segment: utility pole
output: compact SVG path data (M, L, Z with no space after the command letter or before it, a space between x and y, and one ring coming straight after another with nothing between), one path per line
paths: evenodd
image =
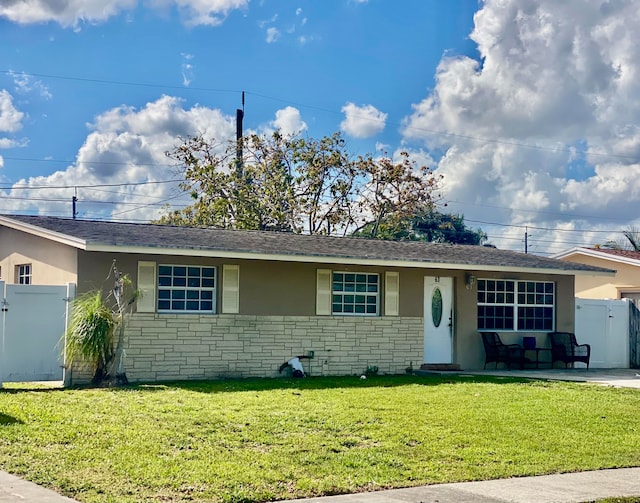
M236 109L236 114L236 174L238 178L242 177L243 171L243 149L242 145L243 129L244 108L245 102L245 93L246 92L242 91L242 109Z
M72 217L75 221L77 214L76 204L77 202L77 188L76 186L74 195L72 198Z
M528 227L525 227L524 246L524 253L527 254L528 252Z

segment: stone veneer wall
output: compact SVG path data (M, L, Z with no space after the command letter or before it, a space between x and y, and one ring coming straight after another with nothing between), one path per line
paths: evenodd
M280 365L291 358L314 350L314 358L301 360L306 371L310 376L360 374L369 366L377 365L380 373L403 373L411 361L418 368L423 358L423 318L417 317L252 316L248 315L196 315L144 314L136 313L127 322L125 346L126 350L125 369L130 382L241 377L278 377Z

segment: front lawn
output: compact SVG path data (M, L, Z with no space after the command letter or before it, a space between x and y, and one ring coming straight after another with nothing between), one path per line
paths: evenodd
M363 381L355 377L222 381L140 385L117 389L42 390L7 384L0 392L0 467L84 502L254 502L417 485L640 465L640 391L591 385L467 377L377 376Z

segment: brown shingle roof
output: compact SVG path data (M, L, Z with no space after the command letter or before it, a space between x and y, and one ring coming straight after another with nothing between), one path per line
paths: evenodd
M622 257L636 260L640 260L640 251L626 250L611 249L599 248L590 248L590 249L598 252L607 254L619 257Z
M124 253L129 248L148 248L149 253L173 250L192 250L196 256L199 252L231 252L241 254L255 254L257 258L268 256L289 257L293 260L302 257L311 257L329 262L333 259L350 259L377 262L405 262L428 265L444 264L469 268L474 267L505 269L530 269L553 272L578 272L613 273L611 270L516 252L481 246L444 244L409 241L390 241L270 232L183 227L149 224L80 220L41 216L5 215L5 218L82 240L88 250L98 250L105 247L122 247Z

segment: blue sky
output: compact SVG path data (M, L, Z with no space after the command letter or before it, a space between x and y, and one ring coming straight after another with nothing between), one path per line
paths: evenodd
M445 210L464 214L468 224L485 229L491 241L504 248L523 249L524 232L528 230L530 251L546 254L621 237L620 230L639 224L640 182L640 52L635 41L640 15L632 0L591 0L559 6L555 0L406 0L395 2L380 0L65 0L52 6L36 0L0 4L0 212L71 216L71 196L77 193L79 217L145 220L157 217L163 203L180 205L175 183L158 183L177 178L164 153L182 138L200 131L223 142L235 135L235 111L245 90L245 130L263 132L277 127L318 137L341 130L354 153L406 150L444 176Z

